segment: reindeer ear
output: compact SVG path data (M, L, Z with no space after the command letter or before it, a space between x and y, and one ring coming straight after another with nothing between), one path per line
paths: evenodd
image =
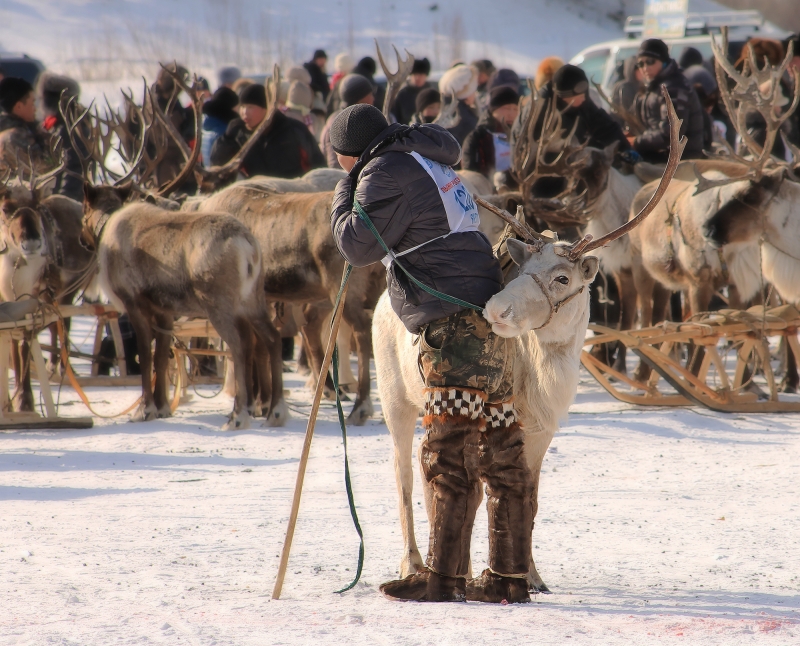
M604 148L604 152L606 160L610 165L614 161L619 145L619 141L615 141L610 144Z
M84 193L84 200L86 204L92 204L95 199L97 195L97 189L88 182L84 182L84 187L83 185Z
M580 267L583 278L585 282L592 282L594 279L599 269L599 261L597 257L591 256L586 256L580 260Z
M128 200L133 190L133 182L128 182L114 188L115 193L117 194L123 204Z
M512 259L518 266L521 266L531 258L536 249L530 245L516 239L511 238L506 241L507 248Z

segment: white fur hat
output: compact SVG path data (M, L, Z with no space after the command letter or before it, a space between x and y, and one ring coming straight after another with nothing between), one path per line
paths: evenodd
M355 65L354 61L350 55L344 52L342 52L335 57L334 64L334 71L345 75L351 72Z
M288 70L285 80L290 83L293 81L298 81L310 86L311 82L311 77L309 72L303 67L299 66L295 66Z
M478 76L477 71L474 67L466 65L459 65L448 70L444 73L439 81L439 90L443 97L454 94L458 100L465 100L477 91L478 81Z

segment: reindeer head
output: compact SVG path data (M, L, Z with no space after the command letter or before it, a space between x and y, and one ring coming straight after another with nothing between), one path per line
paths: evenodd
M765 212L778 193L783 177L782 171L774 171L764 175L758 180L743 180L720 187L718 201L721 206L703 226L703 235L712 246L719 248L725 245L746 242L757 237L763 232L765 224Z
M510 238L506 243L512 259L519 267L519 275L507 285L504 290L491 298L486 305L484 316L492 325L493 331L500 336L513 337L533 330L568 328L574 328L575 317L585 313L588 296L587 286L593 281L599 267L598 259L592 256L572 258L570 254L571 246L564 243L546 243L539 241L529 244Z
M493 331L500 336L511 337L538 330L555 340L564 329L574 329L579 316L588 316L586 309L589 297L587 287L597 274L599 263L597 258L586 254L626 234L641 223L655 208L666 192L670 182L675 173L687 139L679 139L680 124L666 88L662 85L662 94L666 100L670 130L670 156L658 186L647 203L636 216L620 227L595 241L589 234L572 245L549 242L512 216L476 197L477 202L504 218L514 232L527 241L508 239L506 243L510 256L519 267L519 276L488 301L483 314L492 325Z
M14 249L18 255L28 259L47 255L47 251L40 214L34 209L27 206L13 207L9 201L3 200L2 215L0 219L0 230L3 242L3 253L9 249Z
M103 186L95 187L88 183L84 183L84 226L82 234L82 240L89 249L96 249L103 228L112 214L121 208L130 198L135 190L131 182L120 186Z

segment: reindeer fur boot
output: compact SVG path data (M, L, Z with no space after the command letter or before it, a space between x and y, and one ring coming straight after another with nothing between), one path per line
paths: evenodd
M489 568L467 584L467 600L496 603L517 603L529 601L527 581L531 550L531 536L534 516L533 505L534 483L524 453L522 429L514 419L510 406L499 405L496 410L487 412L487 430L480 435L479 456L479 468L486 486L489 527Z
M436 396L429 399L437 404L427 408L423 421L427 432L420 448L420 458L424 477L431 487L430 515L431 523L426 570L409 576L404 579L387 583L380 588L384 595L393 599L424 601L465 601L466 576L468 571L471 533L476 512L481 500L481 487L478 469L480 437L484 423L481 415L482 401L478 393L471 393L462 389L437 390ZM449 395L454 394L456 405L446 412Z

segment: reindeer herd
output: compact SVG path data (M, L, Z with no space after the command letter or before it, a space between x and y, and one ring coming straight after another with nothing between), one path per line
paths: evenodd
M198 164L199 143L191 151L147 86L141 104L124 93L124 109L82 107L73 99L61 105L71 144L81 160L86 184L84 205L47 192L47 184L63 167L43 176L7 181L2 197L0 295L5 302L31 297L61 304L101 292L127 313L136 332L142 372L143 401L135 417L145 420L168 415L166 375L173 319L180 316L208 318L230 350L235 368L235 404L228 427L243 428L251 415L264 415L269 425L280 425L288 418L281 377L280 336L270 314L269 302L301 306L305 322L301 332L312 372L321 365L323 330L345 266L330 234L329 217L334 186L344 173L320 169L294 180L260 177L236 180L239 164L256 140L268 131L277 106L278 68L267 83L268 114L236 156L225 166L204 168ZM795 249L799 184L796 174L800 152L792 146L793 162L778 160L769 154L781 125L800 98L800 82L790 109L778 114L772 107L792 52L778 68L750 60L740 72L727 61L725 43L715 49L722 98L742 138L743 150L682 164L644 225L596 250L602 270L615 279L619 296L620 328L629 329L663 320L670 292L684 291L688 312L706 310L713 295L723 288L732 307L764 294L768 283L784 301L799 302L800 249ZM563 238L601 237L625 224L654 195L658 182L645 184L634 174L614 166L615 149L593 150L562 130L559 111L534 93L514 143L512 174L518 185L494 195L493 184L477 173L459 172L465 185L490 203L512 211L522 205L528 226L553 229ZM368 363L373 351L373 314L386 284L381 266L354 269L343 315L354 340L359 363L355 404L347 421L361 425L373 414ZM33 409L26 342L13 353L17 385L13 405L20 410ZM165 68L175 80L174 103L181 91L192 99L197 142L201 135L201 104L186 75L174 66ZM758 110L767 122L767 141L759 146L742 126L748 110ZM405 61L397 54L398 72L392 75L379 55L389 82L385 111L410 70L411 55ZM481 208L482 229L494 244L500 240L504 222ZM555 196L536 195L538 178L560 177L564 188ZM156 171L171 149L184 159L166 179ZM623 347L616 354L615 369L626 370ZM113 155L122 161L115 170L108 161ZM544 115L544 125L536 134L536 124Z

